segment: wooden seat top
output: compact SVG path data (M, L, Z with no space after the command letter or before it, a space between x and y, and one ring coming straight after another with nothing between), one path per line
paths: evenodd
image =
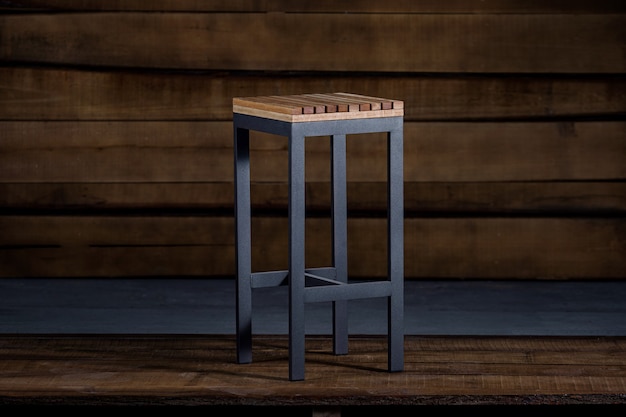
M233 98L233 112L236 113L290 122L303 122L387 117L404 116L404 101L338 92L324 94L307 94L276 96L265 96Z

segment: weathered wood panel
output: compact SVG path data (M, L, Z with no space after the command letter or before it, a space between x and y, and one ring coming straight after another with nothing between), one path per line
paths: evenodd
M232 120L232 97L320 92L347 91L374 96L396 98L405 101L405 121L452 120L480 120L562 118L568 119L622 117L626 111L626 76L586 77L489 77L402 75L395 76L385 75L333 74L329 75L275 74L185 73L83 71L74 69L12 67L0 67L0 119L8 120Z
M555 407L548 410L541 408L540 416L572 411L605 414L608 410L597 405L615 405L622 413L626 386L626 341L621 337L407 337L405 343L405 371L396 373L386 373L387 343L385 337L353 337L349 355L332 356L332 338L325 336L307 338L306 380L296 383L288 382L288 338L284 336L254 336L254 362L243 365L235 363L235 336L120 336L8 335L0 338L0 403L18 405L80 405L101 406L149 404L166 406L251 405L251 414L270 405L290 407L301 405L316 406L355 406L354 415L364 406L416 405L469 405L459 410L471 415L493 413L494 408L482 409L480 405L520 405L517 415L539 411L534 407L541 404ZM405 416L442 411L416 407L399 414ZM367 409L384 414L397 411L393 408ZM609 416L617 416L620 412L608 412Z
M0 14L0 61L21 63L139 68L238 70L313 71L521 73L620 73L626 71L626 58L623 53L626 36L626 14L594 15L483 14L333 13L103 13Z
M0 234L4 276L232 275L232 97L343 91L403 100L406 106L405 185L407 224L407 277L482 278L624 278L625 142L626 86L624 49L626 9L622 1L555 1L412 2L404 0L358 2L220 1L134 1L25 0L0 6ZM380 244L384 239L385 182L384 140L376 135L349 140L349 196L352 227L357 237L352 257L371 264L351 264L355 276L381 276L385 274ZM255 257L270 266L285 262L286 146L284 138L266 137L253 141L253 205L259 216L255 230L265 238L255 246ZM328 140L313 140L307 144L307 204L317 217L311 220L309 259L328 260L327 241Z
M192 0L92 0L87 2L83 0L21 0L0 5L0 10L5 9L11 11L56 11L60 10L75 11L110 11L227 12L341 12L364 13L565 13L573 14L582 13L594 14L619 13L625 12L626 8L621 0L599 0L592 2L585 0L552 0L548 2L541 0L482 0L478 2L468 2L464 0L449 0L445 2L438 0L428 0L416 2L412 0L361 0L357 2L350 1L320 0L313 2L295 2L291 0L216 0L212 1Z
M0 143L0 183L53 182L233 182L232 122L43 122L0 122L3 137ZM626 180L626 122L534 122L502 123L405 123L405 178L407 182L452 181L523 181ZM347 144L348 178L351 182L386 182L386 140L383 134L349 135ZM287 138L253 132L251 148L252 177L255 182L287 182ZM330 180L329 138L309 138L307 142L307 180L317 182Z
M0 276L8 277L151 276L231 276L234 272L234 226L232 217L113 216L2 216L0 220ZM408 277L437 278L520 279L623 279L626 268L626 235L623 220L614 218L497 218L406 218L405 223L405 272ZM348 222L349 274L355 278L386 277L386 220L374 218L350 218ZM287 269L287 220L279 217L254 217L252 233L252 259L255 270ZM307 223L307 266L328 266L330 262L330 220L326 218L308 218Z
M546 215L622 215L626 209L626 182L512 182L405 182L405 216L410 217L424 215L495 215L519 214ZM5 213L42 214L78 214L82 211L89 213L127 214L131 212L148 214L169 213L208 214L232 213L235 190L232 183L225 182L127 183L0 183L0 210ZM349 182L347 186L348 208L352 214L383 216L387 208L385 182ZM253 183L251 187L252 208L255 212L285 216L288 198L287 183ZM306 187L306 207L322 216L327 213L330 206L330 186L328 182L307 182Z

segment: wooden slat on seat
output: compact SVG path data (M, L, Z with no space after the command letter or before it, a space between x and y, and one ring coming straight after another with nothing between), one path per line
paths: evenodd
M245 97L233 97L233 112L243 114L291 122L303 122L333 120L346 120L356 118L370 118L404 116L404 101L366 96L349 93L331 93L329 94L308 94L277 96Z
M359 95L357 100L361 100L369 102L372 110L380 110L378 109L388 110L394 108L399 108L403 107L403 102L396 100L390 100L382 98L372 97L362 95ZM357 97L357 95L350 93L337 93L337 95L342 97L351 98Z

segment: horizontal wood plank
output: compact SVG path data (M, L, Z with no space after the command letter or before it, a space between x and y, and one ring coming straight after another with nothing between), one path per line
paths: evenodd
M59 68L0 67L0 120L133 120L137 121L190 120L232 120L232 97L284 94L322 93L332 91L345 91L379 97L388 97L405 101L405 120L459 120L546 119L565 118L570 121L579 118L623 118L626 100L626 78L622 76L549 77L457 76L332 74L327 75L271 73L264 74L216 72L196 73L133 71L89 71Z
M120 216L86 216L0 216L0 276L8 277L163 276L231 276L234 272L234 225L232 217ZM407 279L432 278L527 279L626 279L626 230L623 218L496 218L405 218L405 274ZM349 218L348 223L349 274L356 278L386 277L386 220L373 218ZM288 225L286 217L254 217L252 228L252 257L254 270L279 270L287 268L287 252ZM307 267L330 266L330 218L307 218Z
M92 0L88 2L81 0L21 0L17 2L0 3L0 10L19 11L56 11L60 10L75 11L148 11L189 12L345 12L372 13L541 13L625 13L624 3L619 0L602 0L591 2L584 0L554 0L547 2L540 0L483 0L479 2L469 2L462 0L449 0L445 2L430 0L416 2L412 0L362 0L355 2L328 0L318 0L314 2L295 2L291 0L267 0L263 1L245 0L223 0L213 1L183 0Z
M585 15L553 14L494 14L386 13L380 14L342 13L86 13L12 14L0 15L0 62L108 67L208 70L337 71L477 73L622 73L626 71L626 58L623 53L626 25L626 14Z
M232 122L60 122L0 122L3 137L0 143L0 183L190 183L233 182ZM626 179L626 122L580 122L438 123L407 122L404 126L405 182L554 181L610 181ZM386 142L384 134L349 135L347 143L348 182L386 182ZM252 131L251 154L252 181L257 183L287 182L287 138ZM306 173L308 181L318 182L330 181L330 138L310 138L307 142Z
M538 405L623 404L626 387L626 343L622 337L428 337L412 336L405 338L405 370L397 373L386 373L387 345L385 337L351 337L349 355L332 356L332 338L324 336L306 338L306 380L296 383L288 381L288 340L286 336L257 335L253 339L254 362L243 365L235 363L235 336L227 336L7 335L0 338L0 404L73 405L130 405L138 402L166 405L232 405L278 406L452 405Z
M622 182L404 182L405 217L424 215L486 215L519 214L550 215L620 215L626 212L626 183ZM0 208L3 212L39 214L54 213L106 213L113 214L174 212L190 214L232 212L234 201L234 187L231 182L163 183L0 183ZM382 182L349 182L347 186L348 206L350 213L373 216L385 215L387 207L387 185ZM254 212L284 215L287 209L288 188L286 183L252 183L251 190L252 208ZM306 208L319 215L328 214L331 193L329 182L307 182L306 187Z

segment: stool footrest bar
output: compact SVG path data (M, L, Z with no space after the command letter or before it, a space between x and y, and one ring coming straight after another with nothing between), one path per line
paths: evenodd
M289 270L277 270L275 271L271 271L255 272L250 275L251 279L251 288L262 288L288 285ZM340 284L341 282L332 280L336 277L336 268L332 267L322 267L320 268L311 268L305 270L305 276L321 280L327 281L327 284Z
M354 283L349 284L324 286L309 287L305 288L304 297L305 303L333 301L349 300L354 299L376 298L392 296L391 281L378 281L376 282Z
M272 287L284 285L288 284L288 270L280 270L278 271L256 272L251 274L251 279L250 283L252 288L257 288Z

